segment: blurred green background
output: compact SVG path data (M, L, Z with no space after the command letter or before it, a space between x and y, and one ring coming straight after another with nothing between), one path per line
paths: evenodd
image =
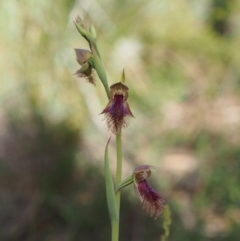
M65 241L110 240L110 223L107 211L103 173L103 152L109 135L101 113L107 102L103 87L98 80L96 88L73 75L78 68L73 48L87 48L87 44L76 30L73 22L78 15L88 23L93 22L98 32L98 43L108 75L110 84L119 82L123 67L126 73L126 83L130 89L129 103L135 117L123 134L123 152L124 162L123 177L130 175L136 166L144 164L153 165L157 167L149 181L160 193L171 207L172 222L169 241L210 240L208 241L239 240L240 234L240 56L240 0L178 0L121 0L68 0L62 1L0 0L0 204L0 241ZM147 216L142 209L132 185L122 191L120 241L159 241L163 233L162 218L155 220ZM115 144L113 139L110 146L111 169L115 170Z

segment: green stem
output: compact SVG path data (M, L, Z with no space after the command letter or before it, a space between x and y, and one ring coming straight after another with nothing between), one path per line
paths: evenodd
M111 223L112 225L112 237L111 241L118 241L119 233L119 221L115 222L115 221Z
M121 181L122 171L122 149L121 132L121 128L119 128L116 135L116 139L117 155L117 160L116 177L116 181L115 185L117 186ZM121 217L120 216L120 205L121 191L119 190L116 195L116 201L118 217ZM117 237L117 239L113 239L118 241L119 231L119 222L120 218L119 218L118 223L115 224L114 228L114 232Z
M107 76L101 60L99 51L98 50L97 46L95 47L96 46L92 43L90 43L90 46L93 56L94 67L105 89L106 93L108 97L109 100L110 98L110 93L108 83Z
M121 130L119 127L119 130L116 135L116 139L117 153L117 160L116 177L116 185L117 185L121 182L122 170L122 149L121 134ZM118 211L119 213L120 207L120 196L121 192L119 191L116 195L116 199Z
M170 228L172 220L171 219L171 210L168 204L167 204L164 211L163 216L163 227L165 232L164 233L161 237L161 241L167 241L168 238L170 233Z

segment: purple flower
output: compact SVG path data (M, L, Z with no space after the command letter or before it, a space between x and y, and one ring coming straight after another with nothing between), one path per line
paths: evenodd
M110 99L106 107L102 112L103 113L100 113L105 115L108 128L109 129L114 133L117 133L118 129L122 127L126 127L127 126L129 117L134 117L127 102L128 94L128 87L120 82L115 84L110 87Z
M91 63L90 65L90 60L92 57L92 55L90 51L82 49L75 49L75 51L77 58L78 63L82 66L81 67L79 70L77 70L75 74L79 77L81 77L86 78L89 83L95 84L95 81L92 75L93 71L91 70L93 69Z
M147 183L146 178L148 178L151 174L151 169L152 167L147 165L143 165L136 168L133 173L135 186L142 204L143 209L152 216L156 217L155 218L159 217L162 213L164 209L164 201L160 195Z

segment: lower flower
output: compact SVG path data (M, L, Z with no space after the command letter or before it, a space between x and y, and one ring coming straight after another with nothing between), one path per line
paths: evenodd
M134 180L135 186L142 204L144 210L152 216L156 217L155 218L159 217L162 213L164 209L164 202L165 202L159 194L147 183L146 178L147 178L151 175L151 171L152 167L147 165L143 165L145 166L141 166L137 167L133 173Z

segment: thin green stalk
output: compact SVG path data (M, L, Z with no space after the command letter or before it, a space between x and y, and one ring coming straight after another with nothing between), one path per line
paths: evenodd
M117 132L116 136L116 140L117 154L117 160L116 177L116 186L121 182L122 170L122 148L121 133L121 129ZM119 191L116 195L116 200L118 211L119 213L120 207L120 196L121 192Z
M170 226L172 221L171 218L171 210L168 204L167 204L165 208L165 210L163 214L163 227L165 232L164 233L161 237L161 241L166 241L168 239L170 232Z
M122 170L122 149L121 132L121 128L119 128L118 132L117 130L116 139L117 156L117 160L116 177L116 186L121 182ZM119 190L116 195L116 203L117 207L118 217L120 217L120 205L121 191ZM119 219L118 222L114 228L115 235L117 235L117 239L113 239L116 240L118 240L119 232Z
M112 222L111 225L112 223L112 237L111 241L118 241L119 233L119 221L114 222L116 221Z
M105 89L106 93L108 97L109 100L110 98L110 93L108 83L107 76L101 60L99 51L98 51L97 47L95 47L93 43L90 43L90 46L93 56L94 67L97 72L98 76L100 79Z

